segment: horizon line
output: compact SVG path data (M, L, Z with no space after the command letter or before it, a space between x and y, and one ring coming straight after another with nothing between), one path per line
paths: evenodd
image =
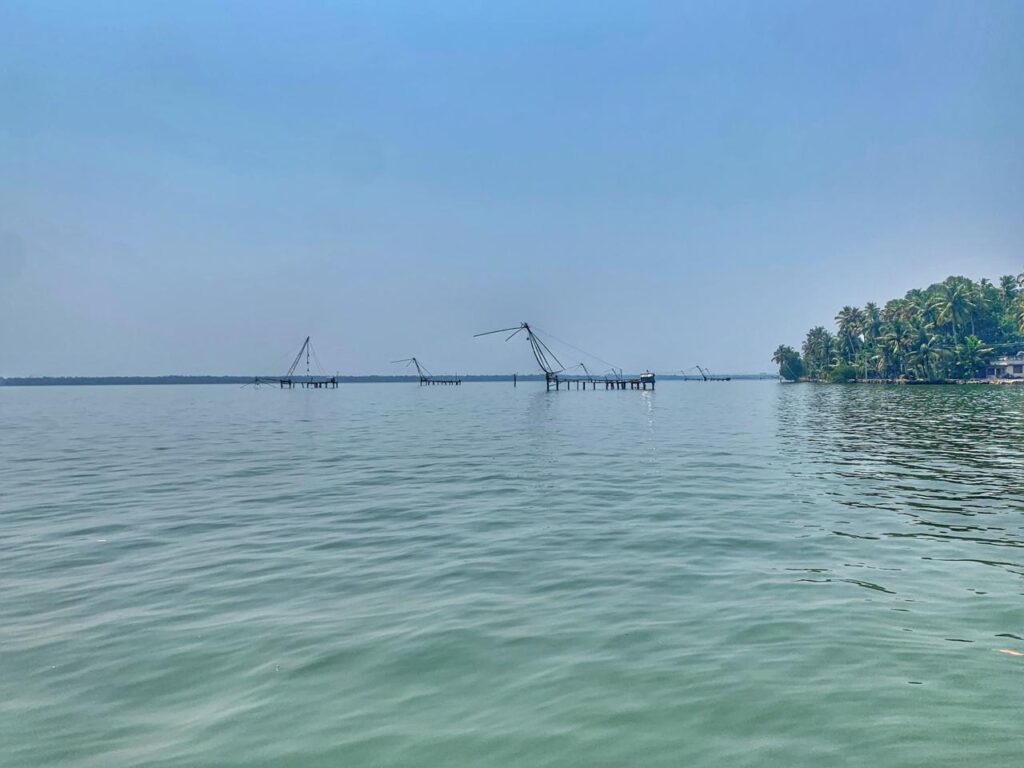
M163 374L159 375L54 375L0 376L0 386L62 385L117 384L182 384L251 383L258 378L280 379L281 375L193 374ZM544 373L479 373L475 374L452 374L469 381L490 382L521 380L526 381L544 381ZM337 374L338 382L359 383L373 382L384 383L418 382L419 376L412 375L373 374ZM726 376L742 379L778 378L778 374L765 371L740 373L716 373L715 376ZM673 373L658 375L662 380L702 381L701 375ZM305 381L306 376L291 376L296 382Z

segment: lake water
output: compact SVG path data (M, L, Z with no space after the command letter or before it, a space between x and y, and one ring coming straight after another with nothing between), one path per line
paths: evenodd
M0 388L0 765L20 766L476 766L1020 766L1024 760L1024 658L1003 651L1024 650L1024 388L822 386L733 381L729 383L661 382L656 392L543 392L543 384L467 384L457 388L348 384L333 392L216 386Z

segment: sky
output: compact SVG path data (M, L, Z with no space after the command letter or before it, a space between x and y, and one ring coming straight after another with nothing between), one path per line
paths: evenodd
M269 374L283 372L307 334L329 373L398 373L394 359L415 355L436 372L500 373L533 369L525 340L472 334L526 321L620 368L670 373L699 363L719 372L764 372L778 343L798 346L810 326L830 323L841 305L885 301L957 273L980 279L1024 270L1024 2L932 1L513 2L61 2L0 0L0 376L52 375ZM552 342L566 365L593 359Z

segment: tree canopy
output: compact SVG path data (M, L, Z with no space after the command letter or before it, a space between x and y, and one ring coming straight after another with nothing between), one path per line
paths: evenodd
M848 381L856 378L893 380L900 378L931 381L970 378L979 374L994 356L1024 350L1024 273L1018 276L1003 276L996 285L986 279L975 282L963 276L952 276L927 288L910 290L903 298L889 301L882 307L870 302L862 308L846 305L835 316L835 333L820 324L809 330L799 352L787 345L780 345L771 358L779 367L780 376L789 380Z

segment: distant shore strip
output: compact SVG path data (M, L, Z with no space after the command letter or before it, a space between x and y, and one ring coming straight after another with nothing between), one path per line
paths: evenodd
M169 375L165 376L117 376L95 377L70 376L56 377L16 377L0 378L0 386L69 386L124 385L169 385L250 384L254 376L204 376ZM515 375L519 382L545 382L544 374L505 374L491 375L481 374L460 376L464 382L512 382ZM416 376L358 375L337 377L340 383L418 383ZM777 380L778 376L767 373L751 374L732 374L732 379L747 380ZM698 382L702 380L699 376L662 375L659 379Z

